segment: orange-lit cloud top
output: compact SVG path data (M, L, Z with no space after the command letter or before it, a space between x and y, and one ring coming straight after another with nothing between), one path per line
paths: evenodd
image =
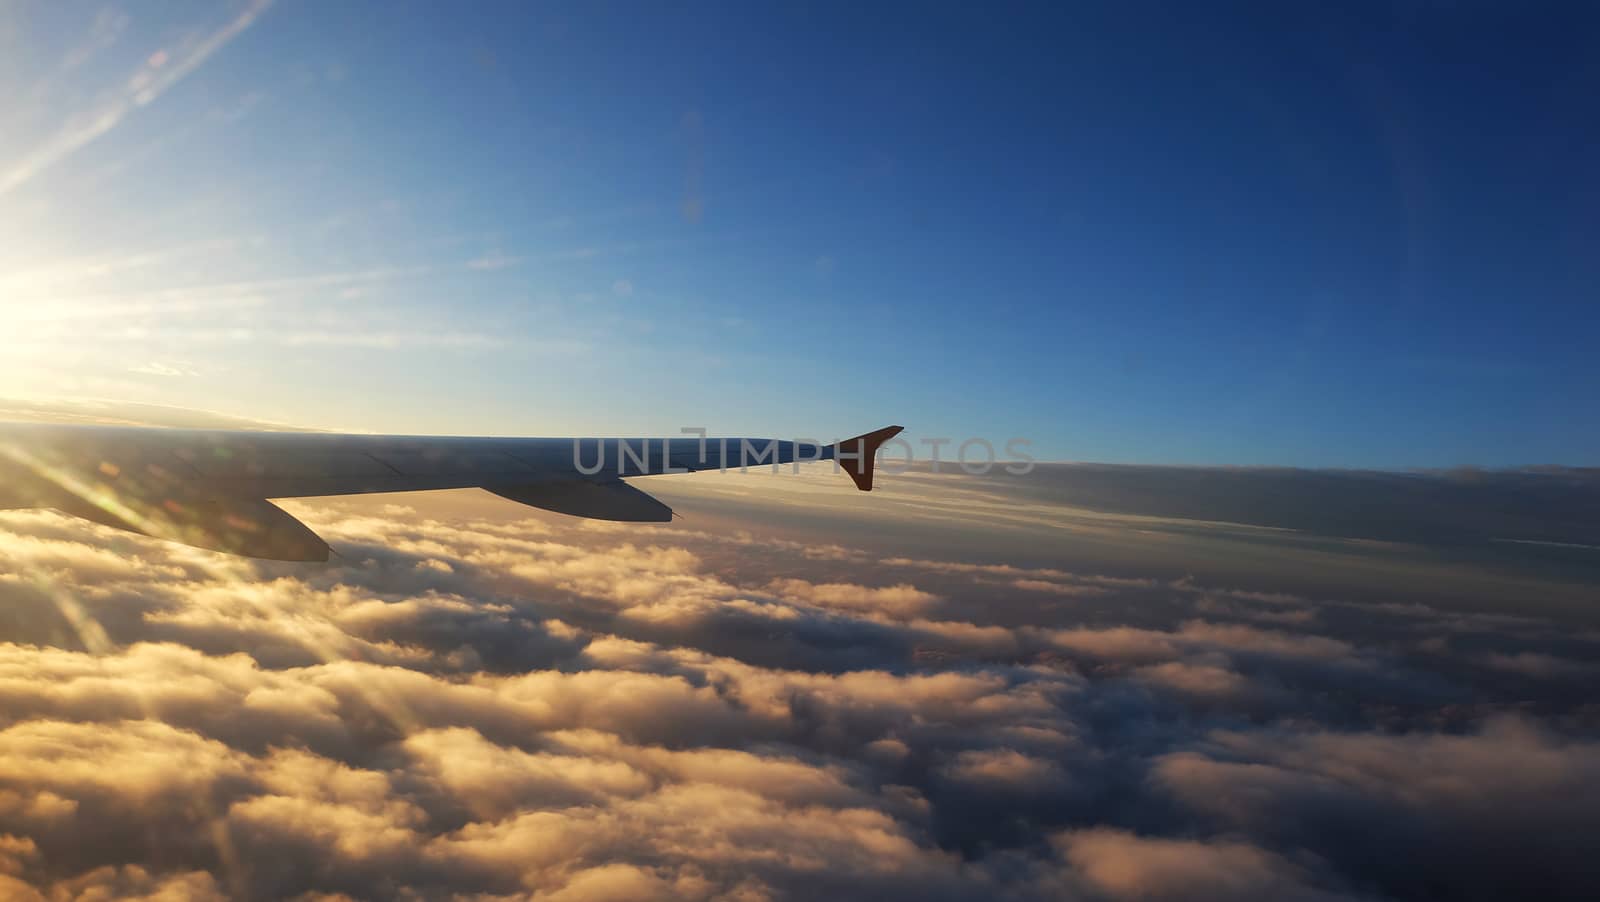
M1396 596L1369 602L1163 576L1158 558L1187 546L1145 543L1150 575L1020 564L981 546L958 558L932 538L921 556L840 531L841 542L786 536L760 498L679 499L690 518L665 527L594 526L462 493L294 505L342 554L333 567L241 563L36 512L0 514L0 711L0 878L9 894L265 898L296 896L612 899L1333 898L1432 890L1582 892L1597 885L1582 850L1593 841L1600 754L1582 714L1598 635L1539 615L1453 610ZM899 483L904 504L941 505L939 488ZM1075 537L1045 523L1022 531L1034 541ZM986 501L979 482L953 476L967 501Z

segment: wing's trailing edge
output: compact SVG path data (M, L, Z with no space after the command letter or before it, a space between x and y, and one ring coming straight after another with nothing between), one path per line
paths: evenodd
M331 549L313 531L267 499L479 487L516 502L574 516L630 522L668 522L674 514L668 506L622 479L709 470L758 469L805 461L835 461L861 491L871 491L878 450L902 430L894 425L828 445L808 441L726 438L619 439L414 437L230 431L45 424L0 424L0 508L50 508L110 526L220 552L287 561L326 561Z

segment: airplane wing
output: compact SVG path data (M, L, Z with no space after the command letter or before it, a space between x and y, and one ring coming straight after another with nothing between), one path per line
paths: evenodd
M0 425L0 508L50 508L114 527L217 551L275 560L326 561L330 550L321 537L267 499L478 487L523 504L581 517L638 522L670 521L672 509L623 479L710 470L755 469L800 461L834 460L864 492L870 490L877 450L902 429L896 425L831 444L738 438L515 438L415 437L14 423Z

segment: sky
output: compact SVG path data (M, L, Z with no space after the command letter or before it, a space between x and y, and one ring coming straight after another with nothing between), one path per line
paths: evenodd
M968 5L325 4L255 0L220 4L4 3L0 17L0 395L17 399L106 399L205 410L254 420L353 431L521 435L714 433L830 438L903 422L911 438L1028 438L1044 460L1342 467L1431 467L1593 463L1600 427L1586 412L1600 387L1591 346L1600 273L1599 71L1592 59L1600 18L1583 4L1055 4L982 11Z

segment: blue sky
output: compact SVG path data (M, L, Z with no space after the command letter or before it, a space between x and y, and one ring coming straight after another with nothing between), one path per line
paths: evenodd
M829 437L901 421L917 436L1030 437L1042 458L1362 467L1595 463L1600 372L1591 349L1600 319L1600 69L1592 61L1600 19L1577 4L1529 12L1500 4L1101 4L980 11L975 7L322 4L282 0L274 4L13 4L0 11L0 90L19 100L0 111L0 394L92 396L200 407L246 416L357 430L516 434L721 432Z

